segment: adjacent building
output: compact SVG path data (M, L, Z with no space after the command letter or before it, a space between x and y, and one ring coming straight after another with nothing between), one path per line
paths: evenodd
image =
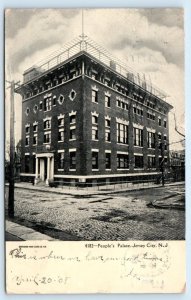
M120 181L143 180L155 176L160 173L162 165L169 166L169 134L168 113L172 107L166 100L166 95L161 91L131 71L124 65L116 60L103 49L91 41L82 38L62 52L41 66L34 66L24 72L24 79L23 84L15 90L22 95L22 153L21 180L33 180L37 183L44 180L48 185L51 181L59 181L64 183L89 184Z

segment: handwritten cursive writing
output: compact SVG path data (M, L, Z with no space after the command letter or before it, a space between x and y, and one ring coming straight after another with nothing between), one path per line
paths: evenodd
M31 283L37 285L37 286L42 285L52 284L57 283L65 285L67 284L70 278L70 277L67 276L63 277L59 276L55 277L47 276L41 276L38 274L34 275L36 276L28 276L30 275L23 276L25 275L15 276L13 277L13 281L17 282L16 283L16 285L21 285L25 283Z

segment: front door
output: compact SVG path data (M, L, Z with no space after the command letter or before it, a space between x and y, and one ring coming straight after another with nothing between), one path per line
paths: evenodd
M40 179L41 181L45 181L47 177L47 159L48 158L44 157L39 159L40 163Z

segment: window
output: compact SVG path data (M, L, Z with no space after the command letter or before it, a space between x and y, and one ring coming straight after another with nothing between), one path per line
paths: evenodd
M129 167L129 158L128 154L117 154L117 168L120 169L128 169Z
M64 96L62 95L60 95L58 99L58 102L60 105L63 104L64 100Z
M29 136L26 136L25 141L25 146L29 146Z
M147 134L147 144L148 148L155 148L155 133L151 132L148 131Z
M27 107L25 111L25 114L28 116L30 112L30 109Z
M69 95L70 100L73 101L75 99L76 95L76 91L72 89L72 90Z
M98 116L96 115L92 115L92 140L98 140Z
M148 168L155 168L156 166L156 158L152 156L148 156Z
M31 156L27 155L25 157L25 173L29 173L29 169L30 157Z
M164 140L166 141L167 140L167 136L165 134L164 136Z
M158 121L158 125L161 126L161 118L159 116Z
M108 128L106 129L105 130L105 140L106 142L110 142L111 140L110 133L110 129Z
M118 107L121 107L121 102L122 101L118 100L117 99L116 104Z
M98 92L94 90L92 90L92 102L98 103Z
M165 142L164 146L164 150L167 150L167 144Z
M63 118L59 118L58 121L58 125L59 127L64 126L64 116Z
M40 110L42 110L43 106L42 100L41 102L40 100L39 109Z
M105 168L107 169L111 169L111 153L105 153Z
M110 127L110 119L105 119L105 127Z
M63 171L64 167L64 152L60 152L59 154L58 152L58 169L62 169Z
M51 121L52 120L48 119L44 121L44 129L50 129L51 127Z
M71 127L70 130L70 140L75 140L76 138L76 128L74 127L75 128Z
M154 109L155 108L155 104L153 102L147 101L146 105L149 107L153 108Z
M164 121L164 127L166 128L167 127L167 123L165 119Z
M120 143L124 144L128 144L128 126L120 123L117 123L117 142Z
M76 124L75 126L76 120L76 112L72 112L69 114L70 120L70 140L72 140L76 139ZM72 125L73 124L75 125Z
M30 132L30 125L26 125L25 128L26 135L27 134L31 133Z
M134 94L133 92L133 99L134 99L141 102L143 101L143 96L135 92Z
M92 127L92 140L98 140L98 128L96 127Z
M136 114L142 116L143 116L143 109L139 107L134 106L133 109L134 114Z
M33 138L33 145L37 145L37 135L34 135Z
M76 167L76 152L74 151L70 152L69 151L70 157L70 169L74 169L75 171Z
M63 142L64 140L64 129L60 130L59 129L58 136L58 142Z
M49 98L44 99L44 111L50 111L51 109L51 97L47 97Z
M105 140L106 142L110 142L111 141L110 130L110 119L106 118L105 119Z
M134 156L135 160L135 168L141 168L142 170L143 166L143 156L137 155Z
M98 169L98 152L92 152L92 170Z
M75 123L76 123L76 115L71 115L70 118L70 124Z
M162 137L161 133L158 133L158 138L160 141Z
M33 124L33 132L37 132L38 129L38 125L37 124Z
M50 143L51 141L51 133L49 133L45 132L44 135L44 143Z
M98 116L92 115L92 124L98 124Z
M153 120L155 120L155 114L151 112L147 112L147 118Z
M110 96L105 95L105 107L110 107Z
M128 103L124 102L124 100L121 100L117 99L116 102L116 106L125 110L128 110L129 106L128 107Z
M133 128L134 136L134 146L138 146L143 147L143 130L138 128Z
M33 110L35 114L36 113L38 109L38 107L35 103Z
M56 96L53 96L53 106L57 105L56 104Z

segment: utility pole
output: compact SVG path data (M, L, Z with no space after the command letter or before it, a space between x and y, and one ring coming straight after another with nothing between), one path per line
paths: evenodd
M10 158L9 177L9 189L8 208L8 216L13 219L14 215L14 180L15 166L14 162L15 158L15 149L14 130L14 125L15 121L14 114L14 94L15 86L19 84L13 81L9 82L10 81L6 81L11 84L10 85L8 88L10 88Z

